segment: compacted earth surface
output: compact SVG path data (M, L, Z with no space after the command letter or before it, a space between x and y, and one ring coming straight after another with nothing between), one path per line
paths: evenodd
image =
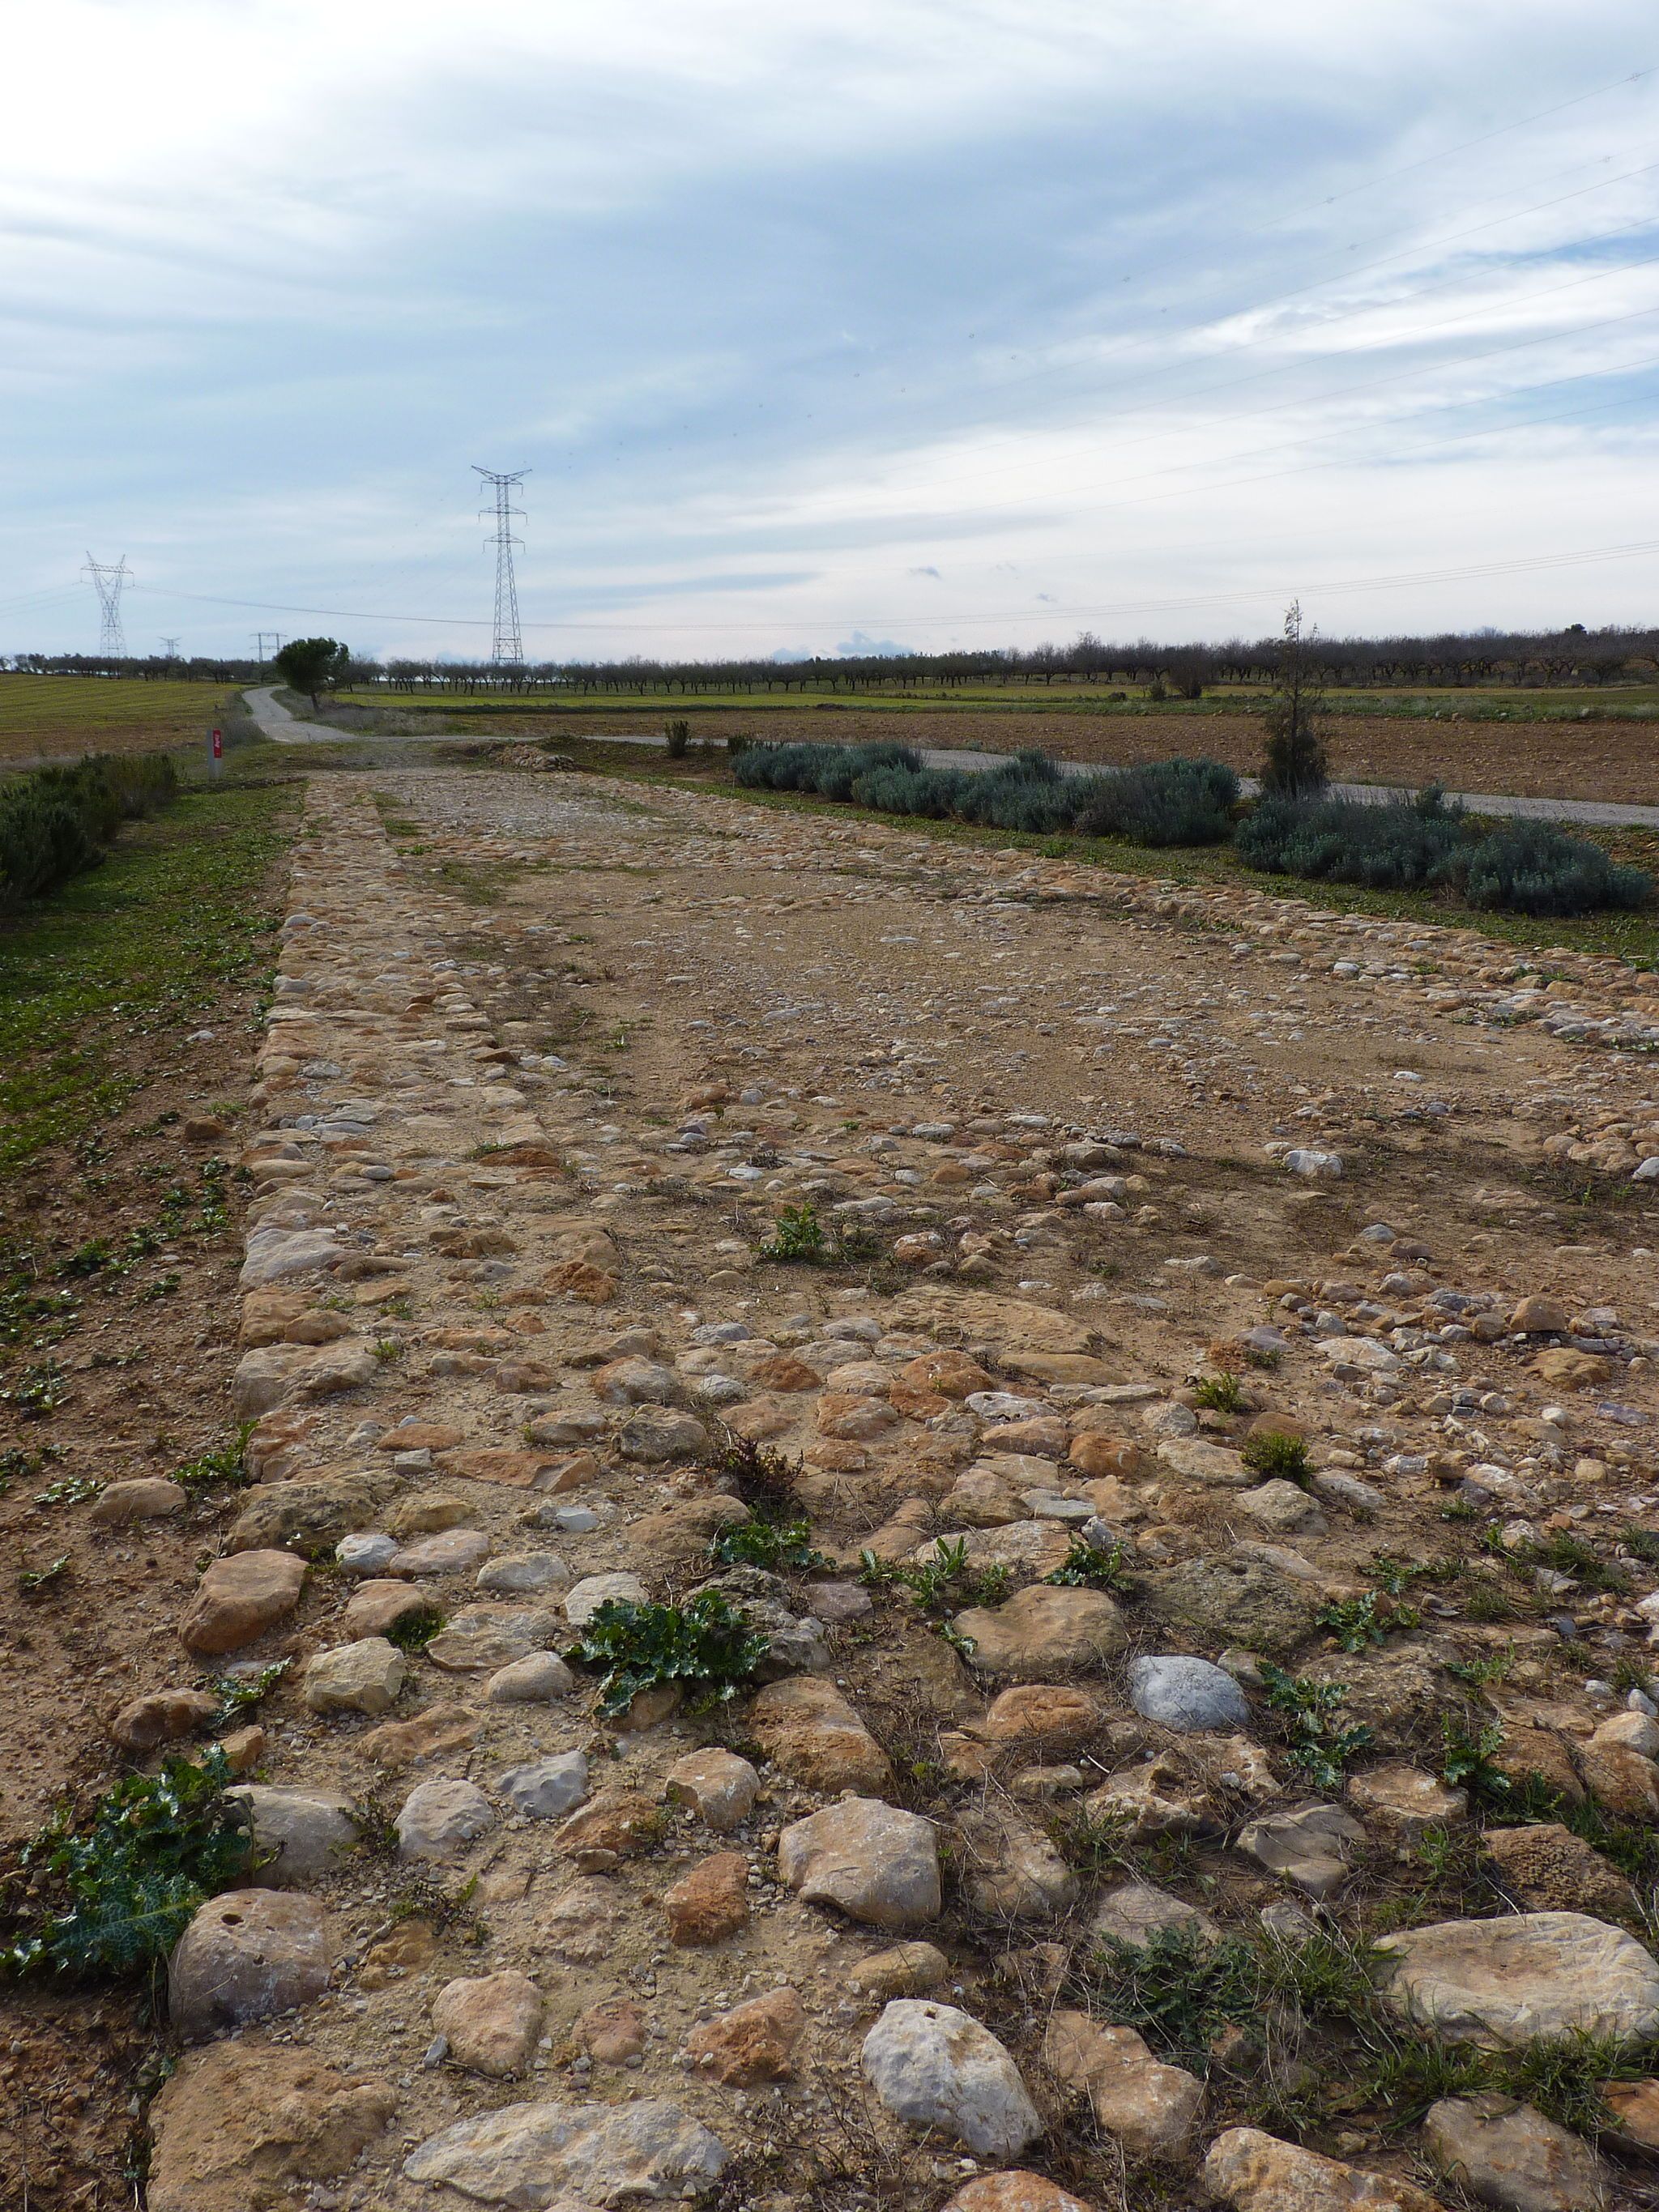
M600 776L416 767L308 776L270 994L238 1080L216 1065L173 1139L225 1152L240 1273L191 1271L200 1358L149 1375L143 1410L52 1520L65 1571L18 1597L9 1695L45 1642L86 1663L7 1799L14 1846L59 1792L196 1762L252 1833L151 1973L83 1994L80 2103L136 2132L128 2174L36 2158L20 2203L438 2212L699 2202L725 2211L1096 2212L1220 2204L1247 2212L1659 2204L1659 1681L1648 1665L1659 1611L1659 986L1650 974L1564 951L1530 961L1477 934L1138 878ZM227 1443L179 1468L139 1445L166 1401L193 1421L206 1391ZM33 1967L7 2002L14 2070L64 2001Z

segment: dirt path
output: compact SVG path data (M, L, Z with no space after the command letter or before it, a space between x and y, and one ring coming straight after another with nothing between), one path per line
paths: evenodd
M995 755L1035 745L1060 759L1118 766L1183 755L1207 754L1249 775L1261 764L1262 738L1260 714L1221 713L1103 714L1026 708L993 710L942 707L906 711L860 703L797 709L707 709L674 701L654 711L589 709L514 716L499 713L452 720L473 733L610 738L630 734L659 738L666 716L685 710L696 741L721 740L739 734L775 741L832 738L848 742L886 739L948 750L975 749ZM1591 708L1589 720L1563 723L1331 714L1328 726L1333 774L1346 782L1419 787L1435 781L1459 791L1610 806L1659 806L1659 735L1651 721L1598 720Z
M237 1745L270 1863L248 1891L204 1905L172 1961L174 2073L153 2109L152 2212L292 2203L344 2212L696 2196L766 2212L943 2206L975 2164L1047 2174L1096 2212L1159 2171L1183 2203L1246 2120L1396 2178L1429 2171L1340 2015L1287 1996L1212 2022L1203 2047L1094 2044L1123 1996L1096 1942L1196 1907L1249 1947L1312 1895L1348 1935L1556 1904L1643 1927L1609 1861L1499 1873L1480 1844L1495 1800L1441 1787L1443 1711L1502 1723L1488 1754L1659 1815L1659 1733L1617 1711L1643 1668L1653 1569L1617 1546L1632 1525L1659 1534L1654 1332L1659 999L1617 963L1565 959L1547 985L1476 935L1330 915L1242 891L1188 892L1045 861L584 777L415 769L314 778L241 1161L252 1179L234 1410L249 1421L253 1486L223 1502L199 1585L155 1586L183 1639L131 1686L142 1694L289 1661ZM684 1603L712 1577L765 1639L755 1684L708 1712L671 1685L606 1717L595 1663L558 1660L600 1599ZM1320 1770L1266 1692L1265 1661L1343 1686L1343 1718L1371 1731ZM722 1569L711 1540L766 1499L807 1522L818 1563ZM1571 1978L1584 2025L1613 2016L1614 1960L1589 1943ZM1457 1561L1396 1620L1375 1559ZM937 1537L963 1540L963 1563L907 1590L857 1560L933 1563ZM1340 1599L1373 1624L1346 1653L1314 1616ZM1306 1440L1252 1468L1239 1455L1253 1427ZM1414 1849L1425 1820L1455 1839L1432 1865ZM1261 2087L1294 2064L1297 2118ZM766 1256L785 1230L819 1265ZM1310 1790L1344 1815L1297 1826Z

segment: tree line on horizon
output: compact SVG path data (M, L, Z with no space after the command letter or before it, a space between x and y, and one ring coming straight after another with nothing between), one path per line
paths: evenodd
M1214 642L1108 641L1086 629L1070 643L937 653L903 652L804 659L741 658L669 659L637 656L608 661L539 661L507 668L481 660L344 657L334 682L408 694L478 691L524 694L550 690L599 696L643 692L685 696L734 690L750 696L895 692L997 685L1042 690L1080 684L1164 698L1195 698L1217 687L1271 685L1279 666L1283 641L1277 635ZM1462 632L1330 638L1310 635L1304 644L1315 679L1326 689L1470 688L1497 684L1540 690L1659 680L1659 627L1570 625L1561 629ZM0 672L247 684L275 678L270 663L214 656L179 659L21 653L0 658Z

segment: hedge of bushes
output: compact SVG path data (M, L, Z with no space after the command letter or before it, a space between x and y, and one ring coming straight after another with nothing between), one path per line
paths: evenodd
M1039 751L1021 751L980 771L927 768L913 748L885 741L854 746L812 743L750 747L734 763L735 781L746 787L811 793L884 812L947 819L1042 835L1064 831L1118 836L1145 845L1213 843L1227 838L1239 787L1237 774L1217 761L1178 759L1124 770L1069 775Z
M128 757L94 756L70 765L49 766L0 783L0 911L12 910L98 863L122 822L149 812L170 801L179 787L175 766L165 755L141 755Z
M1239 825L1236 840L1240 857L1252 867L1276 872L1393 890L1448 889L1476 908L1564 917L1599 910L1638 908L1650 897L1653 879L1639 869L1614 862L1602 847L1545 823L1522 819L1480 834L1432 787L1416 799L1374 803L1329 799L1310 801L1264 799Z
M750 745L734 760L734 779L745 787L811 793L882 812L975 823L1013 831L1115 836L1144 846L1218 844L1234 836L1241 860L1262 871L1389 890L1446 890L1475 907L1553 917L1641 907L1652 894L1652 879L1640 869L1615 863L1602 847L1541 822L1523 821L1478 833L1436 787L1411 799L1381 800L1264 799L1236 823L1240 779L1215 760L1181 758L1122 769L1068 775L1040 751L1019 752L980 771L927 768L915 750L890 741L849 746L828 742Z

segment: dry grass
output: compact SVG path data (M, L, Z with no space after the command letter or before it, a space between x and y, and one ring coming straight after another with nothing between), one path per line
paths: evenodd
M24 767L46 759L75 758L90 752L125 753L164 750L180 744L201 742L228 696L225 687L216 683L0 673L0 767Z

